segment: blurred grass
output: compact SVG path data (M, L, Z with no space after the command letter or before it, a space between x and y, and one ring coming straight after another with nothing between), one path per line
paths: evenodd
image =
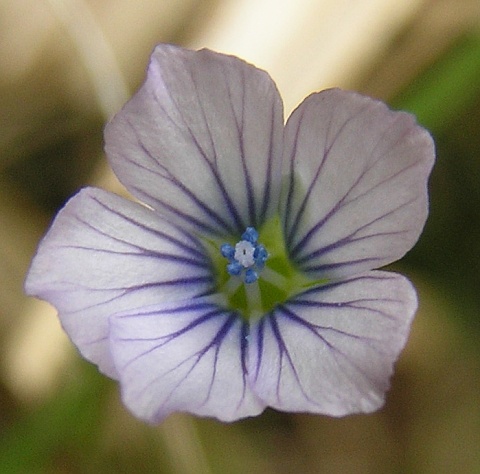
M408 88L390 101L393 107L414 113L419 123L431 131L436 141L437 162L432 174L430 185L430 213L425 230L419 242L404 261L426 272L432 280L449 295L450 303L457 308L456 320L465 325L467 339L478 348L476 338L480 330L478 281L480 281L480 220L478 211L480 207L480 160L480 137L478 133L480 125L480 31L473 31L464 35L455 42L450 49L413 81ZM474 334L468 331L474 329Z
M480 444L479 345L478 340L480 297L478 290L480 271L480 169L480 33L469 29L409 83L405 89L390 100L392 106L415 113L419 122L431 130L437 142L438 161L431 180L431 215L421 241L402 263L419 284L421 308L405 355L400 362L386 409L372 416L340 419L276 413L270 410L260 417L230 425L182 416L169 418L159 427L145 426L131 417L112 396L119 388L107 380L93 367L81 362L71 368L72 374L63 374L64 386L38 406L4 405L3 411L14 410L2 424L0 436L0 473L65 473L102 472L221 473L373 473L423 473L480 472L478 448ZM98 112L76 108L89 96L84 90L75 107L67 108L69 120L82 125L69 135L70 125L52 131L43 113L24 116L21 106L17 111L22 130L36 130L35 134L20 135L20 143L13 142L4 150L20 153L15 163L9 160L7 176L40 207L39 192L44 192L43 208L54 209L82 183L87 181L90 168L100 149ZM149 47L143 46L135 33L148 15L143 11L137 26L128 24L129 33L120 43L123 47L129 38L136 38L134 68L128 54L120 55L122 61L134 70L135 84L140 80ZM33 101L47 90L52 103L61 102L57 93L62 83L57 79L52 86L45 78L53 77L52 68L43 72L40 93L36 90L34 73L29 78L30 92L20 96ZM170 29L162 39L193 37L193 30L181 31L181 24L195 24L195 17L189 17ZM148 38L159 38L153 12L148 20ZM108 17L106 6L99 5L104 19ZM439 2L426 2L425 12ZM153 1L149 7L155 12L157 7ZM194 11L191 1L186 11ZM5 400L15 394L0 395ZM60 63L49 58L56 68Z
M479 97L480 93L480 32L466 34L456 42L447 53L440 58L409 85L407 89L391 100L391 104L396 108L412 112L417 116L418 122L430 130L436 135L443 131L457 118L461 115L465 109Z
M73 459L67 459L72 456L77 457L74 461L74 465L80 465L84 462L80 459L86 453L94 453L101 427L102 414L106 396L105 381L95 368L81 363L76 379L72 381L55 397L33 412L24 414L7 430L0 436L0 473L28 473L38 472L40 466L45 470L58 468L64 463L68 465ZM62 461L63 456L67 458Z

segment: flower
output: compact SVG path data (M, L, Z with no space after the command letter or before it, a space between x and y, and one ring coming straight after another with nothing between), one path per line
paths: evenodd
M183 411L228 421L259 414L267 405L283 411L320 413L335 416L377 410L383 403L395 362L406 341L418 301L411 283L401 275L375 269L400 259L416 242L427 218L427 181L435 157L432 139L408 113L390 111L383 103L351 92L334 89L312 94L293 112L284 127L281 97L269 75L239 59L205 50L197 52L162 44L153 52L145 83L105 129L106 152L113 170L139 203L96 188L84 188L64 206L41 243L26 280L26 292L51 302L57 309L64 329L84 357L97 365L102 372L120 382L124 403L137 417L156 423L172 412Z

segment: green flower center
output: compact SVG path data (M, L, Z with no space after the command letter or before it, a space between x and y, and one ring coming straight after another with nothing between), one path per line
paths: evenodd
M204 239L216 276L216 294L228 308L236 310L247 320L258 319L295 295L314 285L324 283L324 281L315 280L302 273L290 260L286 246L280 219L278 215L265 223L257 232L254 228L250 227L237 239L233 238L226 242L218 242Z

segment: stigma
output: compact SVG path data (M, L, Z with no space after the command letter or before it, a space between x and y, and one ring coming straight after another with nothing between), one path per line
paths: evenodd
M228 260L226 267L228 274L242 278L245 283L250 284L257 281L260 273L263 268L268 257L268 253L264 246L258 243L258 233L254 227L247 227L240 240L233 246L227 243L223 244L220 249L222 256Z

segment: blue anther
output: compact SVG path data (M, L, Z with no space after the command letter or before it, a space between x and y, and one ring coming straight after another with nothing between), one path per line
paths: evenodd
M253 268L249 268L245 271L245 275L244 279L245 283L249 284L253 283L258 280L258 274Z
M245 231L241 236L242 240L245 240L253 244L256 244L258 239L258 233L254 227L247 227Z
M227 243L226 243L222 245L221 245L220 249L223 257L228 259L229 261L233 260L235 252L235 248L231 245Z
M238 261L235 260L227 264L227 271L230 275L234 276L238 276L241 274L243 267Z
M260 269L263 268L268 257L268 253L263 245L259 244L255 249L254 254L255 263Z

